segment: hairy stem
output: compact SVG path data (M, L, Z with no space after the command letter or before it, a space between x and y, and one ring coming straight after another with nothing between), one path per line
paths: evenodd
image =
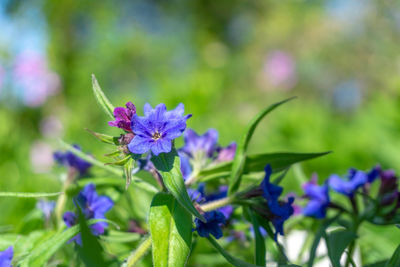
M220 199L207 203L200 205L200 208L205 212L214 210L228 205L233 203L235 199L235 196L231 196L227 197Z
M122 266L126 267L131 267L135 265L148 251L151 247L152 241L150 236L148 236L139 246L136 250L132 252L130 256L129 256L125 265Z
M67 202L67 196L66 191L70 184L72 184L75 179L77 175L77 171L73 168L69 168L68 171L67 177L63 185L62 192L64 193L60 195L57 200L55 209L56 221L59 228L62 224L62 217L64 208Z

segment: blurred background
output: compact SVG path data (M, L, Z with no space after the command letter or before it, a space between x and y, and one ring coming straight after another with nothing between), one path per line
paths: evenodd
M101 160L109 150L92 137L84 128L117 136L120 131L107 125L108 118L96 103L91 90L91 73L95 74L102 88L115 106L123 106L128 100L136 104L140 115L145 101L155 105L162 102L170 109L183 102L187 113L193 114L187 125L201 133L212 127L219 131L222 146L239 139L250 119L263 107L291 96L299 97L275 111L258 128L251 144L251 152L283 151L306 152L334 151L329 155L303 164L294 171L290 171L287 180L300 175L307 180L316 171L322 181L331 173L344 174L349 167L368 169L379 162L384 167L400 171L400 49L400 5L399 1L347 0L276 1L201 0L187 1L176 0L94 1L44 0L22 1L0 0L0 191L60 191L60 183L54 172L52 153L58 148L58 139L80 144L83 150ZM12 225L18 223L35 205L35 200L0 199L0 225ZM364 257L378 257L391 254L395 241L391 241L375 231L369 231L375 235L365 242L366 249L378 237L386 244Z

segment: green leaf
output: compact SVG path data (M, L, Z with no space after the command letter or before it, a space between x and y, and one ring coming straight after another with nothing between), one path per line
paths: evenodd
M229 188L228 195L235 193L239 188L241 182L241 178L245 164L248 145L255 130L260 121L269 113L282 104L293 99L294 98L290 98L283 101L274 104L268 107L259 113L250 123L247 128L246 132L239 143L237 149L233 162L232 167L232 171L229 183Z
M118 139L119 138L108 135L100 133L95 132L87 128L84 129L89 132L91 134L97 139L104 143L115 145L118 145Z
M180 205L178 201L171 195L166 193L159 193L153 197L150 210L149 219L150 230L152 242L153 256L153 266L160 266L164 267L167 266L174 267L185 266L191 248L192 232L192 217L190 213Z
M132 242L137 241L140 239L141 239L141 235L137 233L129 232L125 232L113 230L109 230L107 234L108 235L102 235L101 234L100 239L107 242L116 243L128 243Z
M250 217L251 221L253 225L253 229L255 234L255 262L257 265L264 266L266 265L266 249L264 237L262 235L259 228L260 226L257 218L252 210L248 208L246 208L246 210Z
M325 234L325 230L335 221L340 217L341 213L338 213L337 215L329 219L325 219L325 220L320 227L316 233L311 247L308 261L307 265L308 267L312 267L316 255L316 251L318 247L321 237Z
M303 161L313 159L330 153L329 150L328 152L312 153L284 153L286 152L271 153L255 154L246 156L245 165L244 165L242 174L247 174L253 172L263 172L266 164L270 164L274 173L285 170L293 164ZM225 162L205 169L200 172L198 176L219 176L228 177L229 171L232 167L232 161L230 162Z
M126 162L124 166L124 172L126 180L126 184L125 188L128 189L129 185L131 184L132 178L132 169L133 171L135 161L134 160L132 157L128 156L129 157Z
M62 192L46 193L39 193L21 192L0 192L0 197L8 197L27 198L37 198L50 197L54 197L59 195L63 193Z
M32 250L26 258L25 257L21 263L21 266L43 266L54 254L59 249L68 241L72 238L77 234L78 234L80 230L79 225L74 226L64 230L62 230L56 233L48 239L37 246ZM88 226L96 223L102 221L110 222L109 220L101 219L94 219L87 222Z
M400 266L400 244L396 249L389 261L387 263L385 267L396 267Z
M86 266L95 266L104 267L108 266L105 259L104 260L103 251L104 251L97 238L92 234L90 229L86 222L85 218L80 209L78 209L79 222L80 232L81 232L82 246L77 246L78 255Z
M96 78L94 74L92 74L92 82L93 90L95 97L97 101L109 117L114 120L115 119L113 115L114 107L105 95L101 88L100 87Z
M334 267L340 267L340 259L343 253L346 248L351 242L357 238L357 236L354 232L347 230L335 230L326 236L328 252L328 255L333 266Z
M239 267L257 267L261 266L261 265L256 265L248 263L232 256L220 246L216 240L212 237L209 237L207 238L212 246L225 258L228 262L234 266ZM264 266L266 265L262 265L262 266Z
M194 206L187 192L181 172L180 167L180 159L175 149L173 149L168 153L162 153L157 156L153 156L151 160L159 172L162 177L164 184L168 190L178 201L182 206L195 216L203 221L205 221L204 217L202 216Z
M123 175L123 171L113 167L104 165L104 163L97 160L81 151L70 145L61 140L60 141L61 147L71 152L75 155L83 159L92 164L105 170L118 176L122 176Z
M373 263L365 265L363 266L366 267L386 267L388 263L389 260L388 259L386 260L380 261Z

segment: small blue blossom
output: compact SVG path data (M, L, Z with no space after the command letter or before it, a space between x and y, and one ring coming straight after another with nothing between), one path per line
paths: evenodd
M334 174L329 177L328 183L331 188L337 192L348 196L352 197L357 189L361 187L367 183L372 182L379 175L379 171L374 169L368 173L363 172L352 168L349 170L347 179L342 179L339 175Z
M259 187L262 189L262 196L267 200L267 204L269 211L268 217L274 226L275 230L275 240L277 240L277 235L279 234L284 235L283 226L284 222L294 213L294 209L292 205L294 201L294 197L289 197L287 201L280 201L278 200L281 195L283 191L283 188L270 182L270 177L272 173L272 169L269 163L265 168L265 177Z
M14 252L13 251L13 247L11 246L5 250L0 252L0 267L12 267L12 264L11 264Z
M189 157L184 153L180 151L178 151L178 154L180 158L180 167L182 174L184 180L188 179L190 176L192 172L192 168L191 166Z
M88 170L92 165L92 164L83 159L82 159L71 152L69 151L65 152L57 151L53 154L53 156L56 162L67 167L73 168L79 171L80 175L82 175L86 174ZM79 146L75 144L73 147L79 150L82 150Z
M221 212L217 211L213 210L215 211L206 212L204 215L204 219L205 218L207 222L205 223L200 220L197 218L195 219L196 229L195 229L201 237L209 237L210 234L214 236L217 239L221 238L223 234L220 225L225 223L226 220L224 216Z
M274 238L276 242L278 233L279 234L284 236L283 226L284 222L292 216L294 212L294 209L292 205L294 201L294 197L289 197L287 202L280 201L278 202L274 202L268 205L270 210L272 214L272 216L270 219L275 229L275 236Z
M167 153L171 151L172 147L172 141L180 136L181 136L186 127L186 120L191 117L191 114L184 116L184 108L183 104L179 104L174 110L167 111L165 104L159 104L154 109L147 103L144 107L144 116L142 117L135 114L132 118L132 123L131 127L133 132L135 135L129 144L128 149L135 154L142 154L148 152L150 149L156 156L162 153Z
M260 185L261 188L263 192L263 196L267 201L269 203L274 203L278 201L278 199L282 193L283 189L283 188L277 185L270 183L270 177L272 173L272 169L269 163L265 167L265 177Z
M105 219L105 213L109 211L112 208L113 204L112 200L106 196L98 196L94 184L87 184L83 189L76 198L76 202L79 206L82 212L86 219ZM63 217L64 221L69 228L77 223L78 217L75 213L71 212L66 212ZM105 229L108 225L106 222L98 222L90 226L94 235L100 235L104 233ZM81 240L79 235L73 238L78 244L81 244Z
M184 134L184 139L185 143L183 148L179 149L187 155L192 158L201 157L204 155L209 158L211 158L216 150L217 146L218 136L218 132L214 129L210 129L202 135L198 135L195 131L191 129L187 129Z
M55 201L47 201L42 199L37 202L36 207L42 211L45 218L47 220L50 218L51 214L55 207Z
M303 185L304 193L305 191L305 196L309 198L310 200L306 206L303 210L303 215L321 219L326 217L326 210L330 202L329 193L329 187L325 184L320 187L317 183L317 178L315 175L311 180L311 181Z

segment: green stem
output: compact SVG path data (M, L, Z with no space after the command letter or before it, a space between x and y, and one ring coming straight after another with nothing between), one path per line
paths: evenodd
M148 236L139 246L136 250L132 252L132 253L128 258L126 264L123 266L126 267L131 267L135 265L147 252L151 247L152 241L150 236Z
M60 195L57 200L55 210L56 220L58 227L61 227L62 223L62 216L64 208L67 202L67 191L68 187L72 184L75 179L77 175L77 171L73 168L69 168L68 171L67 177L63 185L62 192L64 193Z
M233 203L235 199L235 196L230 196L218 200L207 203L200 206L203 211L205 211L205 212L214 210L228 205Z

